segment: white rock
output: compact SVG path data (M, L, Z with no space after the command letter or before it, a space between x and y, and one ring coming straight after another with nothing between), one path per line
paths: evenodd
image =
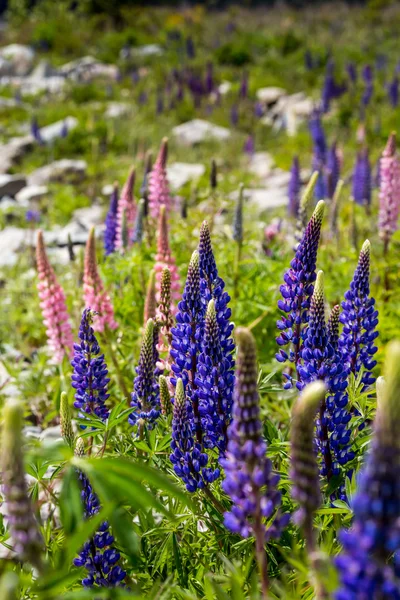
M271 172L274 162L272 156L267 152L257 152L252 155L250 162L249 169L251 173L262 179L266 178Z
M20 190L26 186L26 178L22 175L18 175L0 174L0 197L5 196L9 196L14 197Z
M15 264L17 260L17 256L16 252L22 247L26 239L27 234L27 230L10 226L1 231L0 232L0 266L11 266Z
M75 117L69 116L64 119L56 122L44 127L40 128L40 136L44 142L48 143L60 137L63 133L66 127L67 132L77 127L78 121Z
M13 71L16 75L26 75L30 70L33 64L35 53L31 47L19 44L10 44L10 45L0 48L0 56L10 61L12 65Z
M232 87L232 83L228 81L223 81L218 87L218 91L220 95L224 96L225 95L230 91Z
M257 188L255 189L244 189L244 198L250 202L257 205L260 211L273 209L287 205L287 196L286 191L282 188ZM234 200L236 200L238 196L238 192L236 191L229 196Z
M105 114L106 117L111 118L119 118L128 114L131 108L130 104L119 102L112 102L108 104Z
M90 71L94 65L98 63L97 59L91 56L86 56L67 63L60 67L59 72L65 76L75 78L77 77L86 71Z
M190 146L204 141L211 138L217 139L221 141L225 141L230 137L231 133L229 129L215 125L207 121L199 119L194 119L173 128L172 131L173 135L177 138L180 143Z
M287 188L290 178L290 172L281 169L276 168L272 172L270 176L268 177L267 182L268 186L272 188L278 188L283 187Z
M161 56L164 52L163 48L157 44L149 44L133 48L130 49L129 54L132 56L142 57L155 56Z
M10 75L12 72L12 63L8 60L7 59L0 56L0 75L1 77Z
M256 93L257 99L261 102L268 105L276 103L280 98L286 95L286 90L279 87L270 86L258 89Z
M36 201L48 194L48 187L39 185L28 185L22 189L17 193L15 197L18 202L25 205L30 202Z
M168 179L172 189L177 190L191 180L200 178L205 172L205 165L198 163L183 163L177 162L170 165L167 169L167 173Z
M5 173L33 146L34 140L31 134L10 139L6 144L0 145L0 172Z
M28 177L28 185L41 185L46 184L51 181L63 181L67 179L80 180L86 175L87 165L86 161L82 160L66 159L61 159L61 160L53 162L32 172Z
M98 225L102 223L104 219L104 212L102 207L98 205L93 205L93 206L81 208L74 211L73 216L73 220L78 223L83 227L89 230L94 226Z
M25 426L23 429L23 436L27 438L40 439L41 431L42 431L40 427L31 425L29 426Z
M3 213L11 209L18 209L19 207L18 203L13 199L8 196L4 196L4 197L0 199L0 209Z
M41 440L50 440L54 441L62 439L61 430L60 425L58 425L54 426L48 427L41 432L40 437Z
M112 184L106 184L102 189L101 191L102 195L109 197L113 193L114 187L114 185Z
M66 246L68 243L68 239L70 236L72 244L85 244L88 238L89 234L89 230L78 222L72 221L67 225L59 230L55 230L50 234L53 234L52 238L52 243L55 243L60 246ZM50 236L49 235L45 237L46 243Z

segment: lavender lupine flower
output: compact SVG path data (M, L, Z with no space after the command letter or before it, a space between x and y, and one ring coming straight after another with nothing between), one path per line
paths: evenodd
M105 254L108 255L112 253L116 250L117 226L117 218L119 195L118 186L115 182L113 189L110 199L109 211L108 211L105 222L104 240L104 244Z
M260 119L264 114L264 108L262 103L258 101L254 104L254 114L256 118Z
M243 99L247 98L248 94L248 90L249 86L248 81L248 73L243 73L240 84L239 91L239 96L242 100Z
M330 60L327 65L326 71L322 93L321 102L322 113L326 113L329 111L330 107L331 100L335 98L336 83L334 77L334 63Z
M352 192L354 200L357 204L368 206L371 204L371 180L372 178L368 150L364 149L357 154L356 164L353 173Z
M233 503L231 510L224 515L224 521L227 528L245 538L254 535L257 540L257 552L264 552L264 542L270 539L279 537L289 519L289 515L280 513L281 495L277 488L280 476L273 473L271 461L266 457L267 446L262 435L262 424L260 418L260 412L258 386L258 372L255 340L250 331L244 328L239 328L236 333L238 349L234 395L233 418L228 431L228 445L226 458L220 459L225 472L225 479L222 485L224 490L230 497ZM263 520L268 519L268 526Z
M334 142L327 152L326 171L326 188L327 198L332 199L334 195L335 190L340 177L341 162L338 154L336 142Z
M385 368L385 385L381 386L374 426L374 433L369 453L359 478L357 492L352 503L354 518L352 527L347 531L342 531L339 538L344 548L336 560L341 585L335 596L336 600L400 600L400 576L398 554L400 547L400 490L399 486L400 474L400 439L398 434L400 427L400 406L398 401L400 385L400 342L392 342L387 349Z
M141 244L143 240L144 229L145 209L145 201L142 197L138 204L138 208L133 229L132 238L132 242L137 244Z
M243 203L244 187L242 183L240 186L238 198L236 203L233 223L232 232L232 237L238 244L242 244L243 240Z
M367 239L363 245L360 253L357 267L349 289L345 294L345 299L342 303L342 312L339 319L343 325L343 330L339 342L341 352L344 361L349 364L351 373L357 377L361 369L365 368L362 376L363 390L367 388L376 381L372 371L376 364L374 356L377 351L375 340L379 335L376 329L378 322L378 312L375 307L375 300L370 295L370 243Z
M182 480L185 484L188 491L192 493L198 489L202 489L214 481L219 477L220 473L218 468L214 470L207 467L208 457L206 453L202 452L201 444L194 441L193 435L188 412L188 404L186 398L183 380L177 377L174 401L172 427L172 436L170 460L174 467L174 471Z
M231 107L230 116L230 121L232 126L235 127L238 125L239 119L239 113L238 108L236 104L235 104Z
M284 276L284 283L280 288L282 299L278 303L279 309L285 313L277 323L280 334L277 338L277 343L281 347L275 358L280 362L288 361L294 363L296 370L300 359L300 353L305 325L308 321L310 302L314 288L313 284L316 278L316 261L325 203L321 200L317 205L298 246L290 267ZM290 344L291 348L289 353L282 348Z
M156 346L158 339L158 328L152 319L149 319L146 326L142 342L138 366L136 368L136 377L134 381L134 390L131 396L131 406L134 410L129 416L128 421L130 425L141 427L142 423L146 423L150 429L161 414L158 378L161 373L157 366L158 358L158 352Z
M105 404L110 395L107 392L107 387L109 382L107 366L91 325L93 321L93 312L88 308L83 311L79 332L80 344L74 344L74 357L71 363L73 368L72 381L72 387L76 389L74 407L80 410L80 416L85 417L85 415L94 415L100 418L101 420L106 421L109 415L109 411Z
M288 205L288 212L290 217L296 218L299 210L300 200L300 189L301 185L300 176L300 168L299 161L297 155L293 159L290 173L290 177L288 189L288 196L289 200Z
M387 88L389 100L392 107L395 108L398 106L399 100L399 80L396 74L394 76L392 80L388 85Z
M379 200L380 198L379 219L379 234L384 244L384 251L386 254L392 235L396 231L400 208L400 162L399 157L396 151L396 136L394 131L389 137L386 147L381 157L380 166L381 182Z
M362 71L362 75L364 82L365 86L364 91L362 97L362 104L364 107L368 106L372 98L373 92L373 73L371 65L366 65Z
M39 143L39 144L43 144L43 140L41 134L40 129L37 118L33 116L31 123L31 133L35 141Z
M41 567L41 555L43 543L33 511L31 498L28 492L24 469L22 432L23 422L23 404L14 399L10 399L5 404L3 410L2 448L1 459L3 491L7 512L9 530L13 548L19 560L29 562L39 570Z
M206 313L204 331L202 342L202 350L199 356L196 383L199 389L200 409L202 424L204 447L209 448L217 448L222 456L226 453L227 442L227 429L231 420L233 396L234 374L234 364L231 355L227 354L221 343L221 337L214 300L210 299ZM230 325L231 332L234 325Z
M352 62L348 62L346 66L346 70L349 78L352 84L356 84L357 80L357 69L356 65Z
M250 134L246 139L243 149L246 154L253 155L255 151L255 144L253 135Z
M171 329L172 339L170 354L173 360L171 382L175 387L178 379L182 379L188 401L188 416L191 422L191 426L195 433L197 443L202 444L202 433L199 406L199 393L196 382L196 376L198 364L198 357L201 351L201 342L204 326L205 307L202 301L200 289L200 275L199 254L196 250L192 256L189 265L187 277L181 301L178 304L178 310L176 316L176 326Z
M322 125L320 113L315 109L309 121L309 129L313 144L315 153L324 163L327 147L325 133Z

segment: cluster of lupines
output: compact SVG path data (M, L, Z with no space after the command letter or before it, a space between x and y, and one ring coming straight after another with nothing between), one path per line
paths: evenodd
M118 325L115 320L113 306L110 298L105 289L98 270L96 255L95 233L93 228L90 232L86 246L84 264L83 289L85 305L93 310L96 314L96 318L93 325L95 331L103 332L107 327L110 329L116 329Z
M69 321L69 317L66 305L66 300L64 292L56 277L55 273L49 261L47 256L43 238L43 234L40 230L37 237L36 258L39 281L38 288L41 308L49 344L55 362L61 363L66 355L68 357L72 354L73 342L72 329Z
M134 200L133 192L135 181L136 173L133 167L130 172L127 180L122 190L118 203L116 223L116 235L115 246L117 250L123 250L125 246L131 244L132 236L136 213L136 206Z
M376 329L378 322L378 313L375 307L375 300L370 295L370 242L366 240L361 249L357 266L349 289L345 294L345 299L342 303L342 312L339 319L343 324L343 329L339 340L339 344L343 361L348 363L350 372L357 376L363 368L362 381L363 391L376 381L372 371L376 364L374 357L377 350L375 340L378 336Z
M80 416L84 417L88 415L92 415L97 417L104 421L109 417L109 411L105 404L109 396L107 388L109 382L107 366L92 327L92 323L94 315L89 307L83 311L79 332L80 344L74 344L74 357L71 363L73 369L72 382L72 386L76 389L74 406L80 411Z
M384 245L385 252L386 252L392 236L396 230L400 209L400 161L396 151L396 137L394 132L390 136L380 161L380 189L379 228L379 233Z
M164 205L168 213L171 210L172 202L166 171L167 158L168 154L168 142L167 138L164 138L161 145L158 156L149 175L148 184L149 194L148 192L149 212L153 219L158 219L161 206Z
M114 183L113 190L110 199L110 203L108 212L106 218L105 222L104 239L104 246L105 254L109 255L116 251L117 225L118 201L119 194L118 184Z
M336 595L336 600L349 600L400 599L400 572L398 556L400 549L400 525L399 521L400 509L400 445L398 432L400 427L400 406L398 400L400 385L400 344L394 341L387 350L385 385L381 386L374 427L374 435L371 449L359 479L358 490L353 500L354 521L350 530L342 532L340 538L344 548L336 561L340 579L340 587Z
M168 225L168 217L165 205L161 205L159 215L159 223L157 239L157 250L155 266L154 267L156 275L156 282L157 300L160 301L162 272L165 267L169 268L171 281L170 290L170 296L173 303L180 298L180 288L179 275L175 260L175 259L172 255L169 242ZM173 305L171 305L171 310L174 311L175 309Z
M372 181L371 167L369 159L369 154L367 149L364 149L357 154L356 163L354 169L352 183L352 193L355 203L369 207L371 203L371 195Z

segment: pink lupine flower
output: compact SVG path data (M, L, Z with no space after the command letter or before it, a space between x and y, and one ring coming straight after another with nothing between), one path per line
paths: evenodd
M98 270L96 255L96 250L94 228L91 229L86 245L84 263L83 289L85 306L88 307L97 314L92 326L95 331L103 332L107 326L110 330L119 327L114 318L114 312L111 300L105 289Z
M399 157L396 151L396 135L393 131L389 137L388 141L380 162L380 193L379 197L380 201L379 218L379 234L384 244L384 250L386 253L391 237L396 230L400 209L400 162Z
M154 164L151 172L149 176L149 210L152 218L157 219L160 211L160 208L163 204L168 212L171 208L172 202L166 171L166 167L168 150L168 139L164 138L162 142L160 150L157 159Z
M159 224L157 236L157 250L155 267L154 267L156 274L156 285L157 299L158 303L160 300L162 273L163 269L166 267L170 270L171 280L171 298L172 302L180 300L180 287L178 270L175 262L175 258L172 256L169 241L169 236L167 214L165 205L160 206L159 220ZM171 304L171 309L174 313L173 304Z
M124 225L124 218L126 223L128 246L132 245L132 236L136 214L136 206L134 201L133 190L135 182L135 168L132 168L130 172L127 180L123 188L118 202L116 234L116 248L121 251L123 249Z
M70 357L73 350L73 336L66 304L66 300L64 292L61 286L58 282L54 271L48 259L44 243L42 232L39 230L37 238L36 257L39 280L38 286L40 302L49 345L54 354L54 361L60 364L63 360L64 356Z

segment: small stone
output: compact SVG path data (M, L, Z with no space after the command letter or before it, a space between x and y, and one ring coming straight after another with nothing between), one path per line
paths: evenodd
M200 178L205 172L205 165L198 163L183 163L177 162L170 165L167 169L167 177L172 189L176 190L180 188L188 182L194 179Z
M32 172L28 177L28 185L42 185L52 181L80 181L86 176L87 164L85 160L61 159L61 160L53 162Z
M9 196L14 197L20 190L26 186L26 180L25 176L21 175L16 175L0 174L0 197L5 196Z
M22 189L17 193L15 197L18 202L25 205L29 204L30 202L37 201L47 195L49 190L47 186L33 185L28 185Z
M148 44L145 45L129 49L129 56L144 57L157 56L161 56L164 52L163 48L157 44ZM124 49L122 49L121 54L123 53Z
M276 103L280 98L286 95L286 90L282 88L278 87L271 86L269 87L261 88L257 90L256 95L258 100L264 104L269 105Z
M88 230L92 227L103 223L104 219L103 208L98 205L93 205L93 206L81 208L74 211L73 216L73 221L77 222L80 225Z
M112 102L108 104L105 114L106 117L111 118L120 118L128 114L131 108L131 106L126 103L118 102Z
M47 143L51 142L56 139L61 137L64 131L70 132L69 131L76 128L78 124L78 121L75 117L69 116L64 119L56 122L44 127L40 128L40 136L43 141Z
M249 169L251 173L252 173L261 179L267 178L270 174L273 166L274 161L271 155L267 152L257 152L252 155L250 162Z
M212 138L224 141L230 137L231 133L229 129L215 125L207 121L199 119L194 119L173 128L172 133L178 140L181 143L188 146L203 142L208 139Z
M19 44L10 44L10 45L0 48L0 56L11 62L12 70L15 75L22 76L26 75L31 70L34 60L35 54L32 48L28 46Z

